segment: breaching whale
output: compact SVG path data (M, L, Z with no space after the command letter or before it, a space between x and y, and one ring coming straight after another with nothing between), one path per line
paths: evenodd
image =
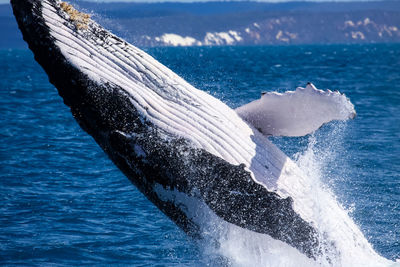
M261 98L234 110L205 92L195 88L149 55L106 30L91 19L89 15L78 11L69 4L55 0L11 0L13 11L24 39L64 101L81 127L90 134L110 158L143 194L190 236L200 239L202 235L202 208L229 224L272 237L291 246L312 259L316 259L328 249L335 249L335 242L318 227L312 208L315 203L309 198L310 190L304 186L307 178L293 161L268 140L269 135L298 136L305 135L316 130L323 124L333 120L344 120L355 117L354 107L345 95L336 92L319 90L312 84L284 93L264 93Z

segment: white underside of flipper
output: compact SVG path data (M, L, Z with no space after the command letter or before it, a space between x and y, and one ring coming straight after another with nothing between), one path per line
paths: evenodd
M265 135L282 136L302 136L313 132L318 129L325 123L335 120L345 120L355 117L355 112L353 104L342 94L328 90L324 91L317 89L313 84L309 83L305 88L299 87L294 91L288 91L284 93L270 92L263 94L261 98L236 109L238 115L260 131Z

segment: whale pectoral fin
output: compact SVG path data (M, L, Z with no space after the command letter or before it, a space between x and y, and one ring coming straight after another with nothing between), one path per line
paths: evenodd
M288 91L284 93L271 92L263 93L260 99L251 102L236 109L237 114L246 121L265 135L270 136L302 136L313 132L318 129L324 124L333 120L346 120L350 118L354 118L356 114L354 106L345 95L337 91L333 92L329 90L324 91L317 89L313 84L308 83L306 88L299 87L294 91Z

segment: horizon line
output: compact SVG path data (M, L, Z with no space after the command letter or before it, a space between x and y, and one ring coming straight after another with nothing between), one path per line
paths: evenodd
M67 2L87 2L103 4L114 3L121 3L152 4L173 3L182 4L205 3L258 3L273 4L296 3L344 3L367 2L399 2L395 0L192 0L132 0L72 0ZM0 0L0 4L10 4L9 0Z

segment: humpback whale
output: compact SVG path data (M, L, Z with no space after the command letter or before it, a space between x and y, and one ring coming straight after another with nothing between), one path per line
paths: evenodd
M307 178L297 165L269 140L267 136L302 136L317 130L323 124L333 120L346 120L355 116L354 107L346 96L338 92L318 90L311 82L305 87L283 93L263 93L261 98L234 110L219 100L203 91L197 89L146 53L111 33L91 19L89 15L77 10L70 4L56 0L11 0L13 11L24 39L32 50L36 60L42 67L79 124L98 144L115 164L146 197L192 238L201 238L204 234L202 223L207 216L213 216L230 225L270 237L291 247L312 260L316 260L328 250L334 250L337 245L316 220L313 208L318 203L309 196L313 193L307 186ZM359 231L353 224L347 223L351 243L351 234Z

